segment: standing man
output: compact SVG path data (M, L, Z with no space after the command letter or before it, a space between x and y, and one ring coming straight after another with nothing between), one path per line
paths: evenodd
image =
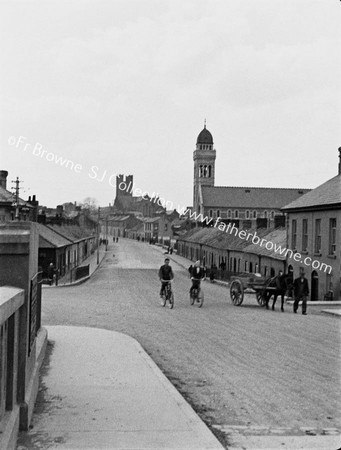
M275 308L275 304L278 296L280 295L281 297L281 311L284 312L284 298L286 291L287 287L286 282L286 275L284 275L282 270L280 270L278 276L275 278L276 282L276 286L277 290L275 292L272 306L272 310L276 309Z
M303 270L302 270L299 277L295 279L293 284L294 296L295 300L294 301L293 309L294 313L297 313L298 305L299 305L299 301L302 300L302 314L305 315L307 314L306 310L307 306L307 297L309 294L309 288L307 279L305 278L305 274Z

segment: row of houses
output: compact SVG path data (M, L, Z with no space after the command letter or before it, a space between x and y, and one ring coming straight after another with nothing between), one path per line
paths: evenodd
M66 226L37 224L39 235L39 249L38 264L43 272L43 279L48 276L48 267L52 262L57 272L59 278L72 273L72 270L81 265L83 261L93 254L97 247L97 237L95 233L77 226Z
M250 234L250 239L246 240L243 233L243 240L238 233L227 233L216 228L195 228L177 239L177 253L192 261L199 260L209 267L225 267L227 274L245 272L257 272L266 277L276 275L280 269L297 277L303 268L310 285L310 300L341 300L341 151L340 153L339 174L315 189L306 193L281 209L286 216L286 227L281 227L274 229L246 229L235 227L238 231L242 230L246 235ZM252 240L251 236L256 233L259 239ZM259 245L262 240L264 245Z

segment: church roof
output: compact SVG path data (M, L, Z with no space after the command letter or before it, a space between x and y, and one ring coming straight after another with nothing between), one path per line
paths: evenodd
M252 187L216 187L202 186L203 205L207 208L209 207L224 208L248 208L253 209L257 208L280 209L285 205L292 202L310 190L306 189L276 188Z
M197 140L197 144L213 144L213 138L211 133L206 129L206 124L204 128L199 134Z
M339 209L341 206L341 173L314 189L292 202L283 207L284 212L285 211L297 209L305 209L326 207L334 205L338 205Z

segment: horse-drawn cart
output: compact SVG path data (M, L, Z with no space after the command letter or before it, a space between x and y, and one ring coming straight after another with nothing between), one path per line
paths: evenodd
M244 293L247 288L256 294L256 299L260 306L263 306L267 304L269 299L278 289L275 282L274 278L267 278L263 277L258 273L246 273L231 277L230 296L232 301L235 306L240 306L244 299Z

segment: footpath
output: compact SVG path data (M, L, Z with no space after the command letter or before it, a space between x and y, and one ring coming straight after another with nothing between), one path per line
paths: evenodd
M30 430L19 434L17 450L46 449L117 449L163 450L170 449L186 450L223 449L221 444L135 339L121 333L94 328L59 326L47 326L48 338L48 347L40 377L40 385ZM90 264L92 275L98 266L96 257L96 264Z
M321 301L307 301L307 305L314 307L319 307L323 306L323 309L319 310L323 313L337 316L341 316L341 301ZM187 270L191 264L194 264L194 262L190 260L175 253L169 254L166 252L167 248L160 245L153 245L152 247L159 252L162 253L168 258L179 265L183 268ZM225 286L227 288L229 288L229 283L224 281L219 280L215 280L215 283ZM287 300L286 303L290 305L293 305L293 300ZM332 306L332 309L327 307Z

